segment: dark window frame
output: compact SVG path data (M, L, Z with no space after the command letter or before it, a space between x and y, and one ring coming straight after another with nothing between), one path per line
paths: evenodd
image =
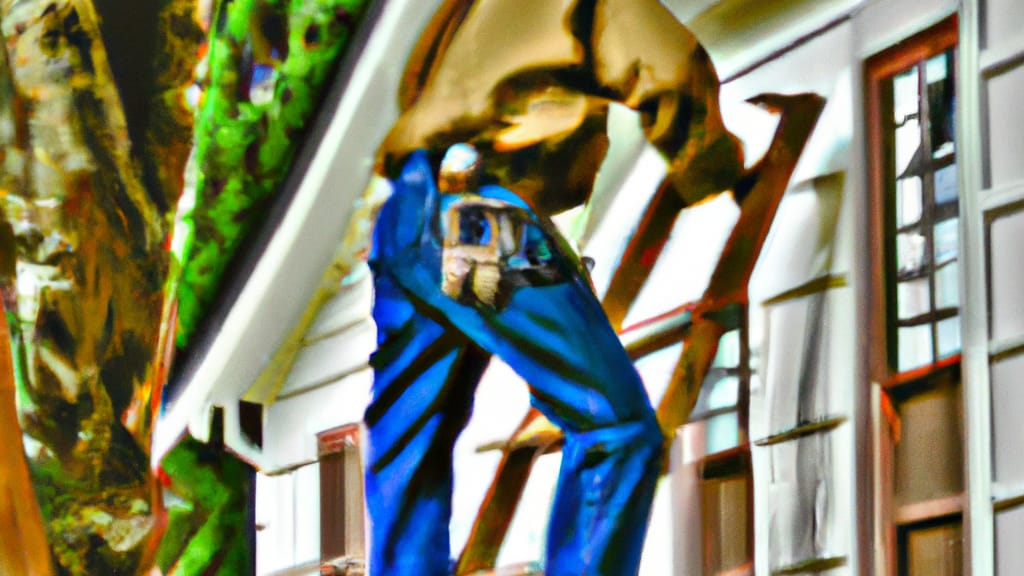
M964 394L960 376L961 353L940 357L937 324L943 317L955 317L961 313L963 294L956 309L939 309L937 300L936 275L941 268L961 259L962 253L953 261L936 263L933 254L935 225L953 216L956 207L934 204L934 176L942 168L957 161L958 151L935 159L930 141L929 94L925 65L930 58L946 53L952 54L947 74L952 74L951 87L957 89L956 53L958 49L958 17L954 14L935 25L867 59L864 66L864 82L869 180L869 259L873 276L869 289L870 333L873 344L869 351L869 376L882 385L884 397L890 400L896 419L902 402L941 386L952 385L958 394ZM919 124L922 150L927 154L929 167L921 173L922 215L916 224L898 228L896 218L896 182L901 175L895 173L895 126L892 92L882 89L899 75L918 66ZM883 448L886 453L876 455L886 486L882 533L888 534L889 568L897 574L908 574L908 536L917 529L963 522L966 485L956 495L896 506L895 481L895 444ZM897 287L900 277L896 262L897 234L913 229L920 230L926 241L923 276L929 279L929 312L900 322L898 315ZM900 371L897 329L901 325L930 325L932 336L931 362ZM960 427L961 450L965 440L961 416L951 425Z
M320 541L322 574L359 574L363 568L366 556L366 537L363 528L365 513L365 504L360 450L361 440L361 424L346 424L317 434L320 483Z
M737 420L737 436L735 445L715 452L707 453L708 441L706 436L702 439L696 479L699 484L702 506L702 552L701 565L704 572L712 574L753 574L755 557L754 486L749 421L750 386L752 372L750 365L751 353L749 343L749 311L743 306L737 325L719 338L719 346L726 336L734 331L738 333L738 351L737 366L723 366L715 364L714 359L703 381L691 416L683 427L706 422L717 416L734 414ZM718 537L708 530L707 511L703 509L704 494L712 482L740 478L746 483L745 502L745 544L748 561L742 565L715 572L712 567L715 551L721 549L721 542L709 543L706 539ZM707 387L726 377L736 377L738 381L737 400L733 406L710 409L701 409L696 406L710 391ZM679 339L667 338L645 349L635 360L678 344Z
M716 384L719 380L730 377L737 377L737 403L729 407L701 410L692 414L687 424L705 423L717 416L733 414L737 421L737 437L735 446L711 453L705 452L700 461L701 500L712 483L738 479L745 483L745 529L744 540L747 562L739 566L727 567L724 572L716 572L713 567L716 551L721 552L722 542L711 545L705 541L702 562L705 572L713 574L718 573L732 574L748 570L752 575L755 555L754 483L749 428L749 404L751 379L748 312L744 308L738 327L734 329L737 335L739 349L736 366L720 366L713 364L705 377L700 394L711 393L704 387ZM702 510L704 530L703 538L716 537L706 530L709 510ZM707 450L708 440L705 436L702 448ZM732 331L723 334L723 339Z
M878 344L871 351L871 376L886 386L898 386L927 378L931 372L941 370L960 361L960 353L943 358L939 356L936 334L937 320L960 313L936 307L935 273L950 263L934 264L930 250L926 249L926 276L931 278L929 285L930 311L918 318L901 321L932 326L932 363L902 371L898 369L898 343L896 331L899 324L896 295L898 274L896 267L896 239L897 229L895 205L895 185L897 177L893 168L894 147L887 132L896 122L884 118L887 112L891 118L892 101L882 86L896 76L916 66L922 66L930 58L958 48L958 18L954 15L933 26L867 59L864 68L869 181L870 260L874 278L870 292L871 328L872 340ZM932 244L931 227L951 216L950 208L931 205L934 173L954 160L955 151L952 158L943 157L933 161L931 168L922 179L922 215L917 227L923 230L928 243ZM928 142L930 128L921 121L922 145L929 149ZM923 98L919 118L927 114L928 98ZM925 93L927 83L922 73L919 94Z

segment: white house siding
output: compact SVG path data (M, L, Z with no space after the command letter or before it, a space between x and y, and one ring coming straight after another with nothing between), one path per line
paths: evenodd
M970 564L975 573L992 573L1002 576L1021 572L1024 560L1019 543L1024 530L1022 499L1024 492L1024 468L1018 443L1023 429L1019 414L1024 401L1021 391L1021 368L1024 364L1024 308L1021 296L1024 278L1019 251L1024 232L1024 171L1019 160L1024 152L1024 115L1019 104L1024 85L1024 4L1011 0L976 0L966 3L961 20L962 44L959 64L968 85L960 100L961 169L960 182L966 194L962 202L961 223L965 253L964 364L968 431L973 433L968 442L969 528L968 539L972 547Z
M256 568L259 575L284 574L299 576L319 574L320 549L319 544L319 487L318 466L314 464L301 468L290 473L272 476L258 475L256 487L256 520L257 528Z
M792 179L751 285L751 345L760 384L752 390L750 431L755 442L809 419L837 417L846 421L834 430L770 446L754 447L757 571L761 575L810 559L806 553L814 551L819 558L846 557L846 565L829 573L868 573L872 571L871 493L872 465L867 450L872 433L870 396L860 335L865 324L860 311L865 285L870 280L865 251L866 173L861 66L867 56L925 28L954 12L957 5L948 1L885 0L865 3L841 24L723 87L723 113L728 126L751 143L765 139L765 128L728 109L748 97L764 91L813 91L827 97L829 101ZM847 287L829 290L816 305L811 296L765 307L762 301L825 272L846 280ZM828 229L824 222L832 200L840 202L834 234L829 262L822 260L824 253L799 246ZM822 364L816 374L801 374L811 345L818 345ZM822 313L820 335L809 341L807 312ZM798 400L810 393L814 400L798 417ZM802 376L805 386L797 391Z
M857 367L854 289L858 243L852 242L856 211L864 206L857 195L859 174L850 174L853 133L853 80L857 64L852 56L852 25L843 23L723 87L723 114L730 129L761 150L775 129L774 122L740 110L747 98L763 92L813 92L824 96L828 102L797 166L750 284L750 345L755 376L751 391L750 424L755 491L755 566L758 574L766 574L814 559L844 558L847 566L831 570L830 574L855 573L857 544L855 538L856 507L853 487L855 411L867 408L854 400ZM843 280L847 286L766 306L763 302L826 274ZM761 447L758 442L796 429L803 422L829 418L846 419L836 429Z
M877 565L873 531L871 441L873 434L870 384L866 372L864 296L870 277L864 252L867 202L862 64L866 57L943 19L958 8L953 0L873 0L861 2L804 3L804 17L790 17L788 28L762 31L747 43L722 41L722 76L731 76L818 26L834 22L825 32L722 85L722 106L727 126L744 140L750 162L762 155L775 128L775 119L743 102L761 92L816 92L829 100L792 180L751 285L750 341L753 369L749 430L754 442L791 429L806 419L835 418L843 422L830 431L752 449L755 485L755 565L759 575L815 557L845 558L845 565L828 574L869 574ZM282 468L316 459L316 432L359 420L368 397L370 372L358 370L372 346L372 326L354 319L349 301L358 301L360 314L369 309L364 286L356 285L323 308L277 400L266 412L266 456ZM456 484L451 528L453 553L461 549L499 458L496 452L477 452L480 446L509 436L529 406L525 385L507 367L495 362L479 386L474 416L455 449ZM665 168L655 153L637 143L638 125L629 111L615 109L615 137L632 144L614 150L601 184L628 193L612 198L596 220L574 228L584 253L596 258L595 284L603 291L624 242ZM315 463L271 477L261 477L258 484L259 574L315 561L319 505ZM647 576L691 574L700 561L698 501L692 479L696 475L685 432L674 448L672 477L660 485L641 573ZM641 295L630 322L679 304L680 286L698 296L711 269L702 252L736 216L723 199L697 208L706 227L679 226L665 252L676 268L660 266ZM999 66L986 91L987 105L1011 122L991 122L994 142L987 185L1019 191L1022 122L1015 98L1024 82L1024 66ZM530 482L499 562L506 564L540 559L547 506L559 461L554 454L543 458ZM1019 31L1023 26L988 20L989 60L1024 46ZM770 298L826 273L846 283L815 296L764 306ZM640 368L657 400L668 367L652 360ZM1021 514L1015 508L995 518L997 529L1009 534L1020 530ZM989 0L991 10L1019 20L1023 9L1016 0ZM999 561L1004 575L1013 561L1011 548L1003 547ZM814 334L808 317L819 319L823 330ZM674 294L671 304L664 299L666 288ZM685 2L671 2L675 9L685 10ZM817 353L817 365L806 359Z
M256 498L257 548L257 574L319 574L320 544L320 495L317 434L340 426L361 422L369 394L373 374L365 364L375 344L376 332L369 315L371 300L369 276L356 283L345 287L326 304L304 339L294 365L281 387L275 402L265 409L263 458L268 465L257 477Z

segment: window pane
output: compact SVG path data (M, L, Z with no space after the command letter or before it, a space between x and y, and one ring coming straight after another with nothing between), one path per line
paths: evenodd
M734 412L730 412L709 418L705 421L706 445L707 454L712 454L736 447L739 443L739 436L738 413Z
M957 169L955 164L952 164L936 171L934 176L935 200L935 204L944 204L958 201L958 193Z
M926 64L926 79L929 85L947 78L947 65L948 59L946 53L942 53L929 59Z
M936 329L938 342L938 351L939 359L946 358L958 353L961 351L961 343L960 320L958 316L943 320L937 323Z
M936 282L936 309L959 307L959 267L957 261L953 261L944 265L937 270L935 278Z
M717 381L712 387L708 395L707 410L713 410L732 407L736 405L738 401L739 385L739 378L735 376L727 376Z
M996 513L995 520L996 544L996 576L1018 576L1024 566L1024 546L1020 546L1024 539L1024 506L1018 506Z
M932 57L926 62L926 77L928 85L929 109L929 126L933 158L940 158L953 153L953 148L955 129L954 122L953 81L951 65L952 61L952 51Z
M918 75L918 69L915 67L905 72L896 76L893 78L894 104L894 122L898 125L908 118L917 114L919 110L918 89L919 84Z
M928 277L901 282L897 283L897 306L899 319L908 319L929 312L931 308L929 285Z
M900 572L909 576L959 576L963 571L962 548L962 531L960 519L946 523L927 525L923 527L908 529L904 541L907 565Z
M959 301L957 267L951 265L959 256L959 236L957 170L954 160L955 49L949 49L939 54L933 54L904 72L891 76L893 116L892 123L886 118L881 127L886 148L880 152L889 164L886 173L890 215L887 236L890 269L896 273L883 278L890 299L887 317L890 339L889 364L901 372L928 366L939 356L952 354L960 349L960 335L955 322L938 323L934 317L921 318L938 310L956 308ZM942 280L936 277L941 267L947 265Z
M951 260L957 257L959 249L959 238L958 234L959 218L951 218L938 223L934 227L934 260L937 265Z
M991 373L993 456L993 473L995 481L1002 484L1015 484L1024 483L1024 453L1021 449L1021 440L1024 436L1024 418L1019 417L1024 409L1024 382L1021 377L1024 372L1024 355L1019 355L993 364Z
M960 429L961 415L959 386L944 385L912 395L896 403L902 425L901 437L895 451L895 495L898 505L909 504L957 494L963 490L963 453Z
M902 176L906 173L915 154L920 147L921 143L920 127L917 119L911 119L895 130L895 173L897 177Z
M737 374L740 362L740 330L733 330L723 335L720 339L717 355L703 382L699 395L690 417L692 421L706 418L706 413L710 411L735 408L739 399L741 381Z
M724 334L720 339L717 353L713 363L714 366L730 368L739 366L740 362L740 330L733 330Z
M723 571L739 567L750 561L747 524L749 516L748 485L746 478L741 477L714 478L703 480L702 498L704 526L704 558L705 574L716 574Z
M897 200L896 204L897 218L897 226L901 227L917 223L920 219L922 214L922 183L921 178L917 176L897 179Z
M706 376L697 400L691 413L690 422L704 419L708 412L735 407L738 401L740 380L737 375L728 373L729 369L719 368L711 368Z
M897 264L899 275L910 274L920 271L925 262L926 246L926 240L924 236L916 232L898 234L897 239Z
M932 363L932 331L930 323L923 325L899 328L897 333L898 343L898 371L903 372Z

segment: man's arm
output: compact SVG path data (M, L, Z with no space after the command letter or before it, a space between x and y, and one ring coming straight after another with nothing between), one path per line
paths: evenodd
M640 112L644 135L669 161L668 174L646 210L625 251L604 298L603 305L613 326L618 330L654 266L680 210L713 194L733 188L743 174L743 155L738 139L727 131L722 121L718 100L719 82L710 58L698 41L658 0L596 0L580 3L574 16L575 34L588 47L588 63L596 85L591 89Z
M719 82L711 59L694 36L657 0L597 0L580 3L574 16L576 33L589 49L589 63L599 91L639 112L647 139L662 152L670 163L668 182L686 204L694 203L711 194L731 188L743 171L743 155L739 142L723 125L718 100Z

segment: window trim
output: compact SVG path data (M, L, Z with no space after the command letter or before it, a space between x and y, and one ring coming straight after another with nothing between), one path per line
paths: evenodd
M886 281L892 273L889 255L891 249L890 220L893 216L889 203L882 129L882 83L896 74L924 60L958 46L958 17L954 14L935 25L868 58L864 65L864 85L866 116L868 179L869 260L874 279L869 288L870 317L869 332L875 345L871 346L869 373L872 379L886 386L920 378L935 370L948 366L954 357L959 364L959 354L946 358L937 358L930 364L901 373L891 365L891 341L889 317L894 306L895 284Z
M360 423L351 423L332 428L317 434L320 486L320 526L321 574L361 574L365 565L366 551L366 540L365 529L352 533L348 531L352 524L365 525L365 503L360 449L362 432ZM337 477L328 477L335 466ZM354 480L348 476L354 471L357 476ZM358 487L354 494L350 487ZM340 483L343 489L336 490ZM341 518L341 525L336 523Z
M722 334L719 343L732 331L736 331L739 346L737 366L710 366L699 393L705 393L704 387L718 382L718 378L737 377L737 404L727 407L707 410L692 415L685 426L708 422L714 416L733 414L737 421L737 437L735 446L711 453L706 452L707 437L702 447L704 451L698 461L698 481L703 499L708 481L723 481L731 479L742 479L745 484L745 547L748 561L741 565L717 572L718 576L729 576L753 573L756 551L755 541L756 535L755 524L754 483L749 423L750 382L751 378L749 336L749 314L747 308L743 306L738 327ZM712 548L705 540L701 562L705 570L710 570ZM702 525L706 523L709 511L701 509ZM700 538L705 539L709 536L705 525ZM712 374L718 377L714 382L710 382Z
M961 561L969 554L963 538L964 532L967 528L962 512L958 510L946 510L944 512L896 525L895 536L898 548L898 556L896 560L897 574L901 576L908 573L907 568L909 561L909 550L907 546L911 533L921 530L958 524L961 535L961 542L960 555Z
M954 13L940 22L865 59L863 70L863 86L867 151L868 257L872 278L868 287L868 332L870 339L868 377L878 383L880 396L879 414L886 413L886 402L899 403L895 398L906 400L952 379L962 398L966 387L960 376L961 352L945 358L938 357L934 341L932 362L900 373L894 348L896 333L896 299L895 264L891 254L894 249L896 228L887 167L891 152L886 151L883 92L884 83L903 71L951 49L960 50L958 14ZM900 425L898 421L886 425L876 424L876 431L881 434L874 459L880 499L875 524L886 554L882 563L892 574L905 572L906 551L901 546L910 530L916 526L958 519L965 534L967 530L967 475L963 489L959 493L914 503L897 505L895 491L896 444ZM955 73L954 86L959 92L961 81L958 55L953 61ZM968 449L962 416L958 422L963 451ZM932 301L929 314L934 321L942 312ZM929 274L933 274L942 266L929 262ZM955 161L961 160L962 146L957 142ZM964 294L960 294L959 316L963 314ZM942 220L937 218L932 222L921 222L917 226L930 226ZM954 110L960 124L959 109ZM889 411L894 413L894 404L890 404ZM969 554L965 545L962 554ZM958 259L965 257L962 249Z
M745 515L745 550L748 561L740 565L715 571L711 566L714 547L707 542L703 542L702 564L705 571L710 571L718 576L745 574L753 574L756 550L755 545L754 488L752 457L749 444L743 444L727 450L707 455L700 461L698 481L702 504L711 482L724 482L737 479L744 481ZM707 525L709 510L702 510L702 538L708 538L709 534ZM723 546L720 540L717 545Z

